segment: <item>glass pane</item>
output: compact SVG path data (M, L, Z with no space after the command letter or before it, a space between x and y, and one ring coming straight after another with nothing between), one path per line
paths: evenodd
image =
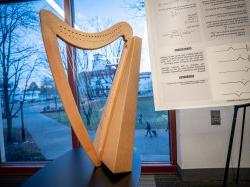
M39 11L42 9L47 9L62 17L63 13L62 0L54 1L33 1L26 3L13 3L0 5L0 59L1 63L0 68L0 97L2 118L0 122L0 127L3 131L4 137L4 145L1 140L1 148L5 147L5 155L2 154L2 161L31 161L50 160L56 158L71 148L71 131L69 127L57 121L56 119L66 120L62 113L64 109L58 96L47 60L41 36L39 18ZM65 51L65 46L61 44L60 49ZM0 138L2 137L0 130Z
M109 92L118 64L119 58L121 54L124 42L121 38L112 43L108 47L104 47L96 50L87 50L75 49L76 61L76 66L71 67L77 76L75 76L75 83L77 90L77 94L79 105L79 110L82 118L87 129L91 139L93 139L101 117ZM50 116L50 117L67 126L70 126L70 121L66 118L66 114L63 110L60 116ZM68 55L69 59L73 61L72 55Z
M121 0L114 1L108 0L98 0L94 1L88 0L83 1L75 1L75 26L76 28L86 32L95 32L100 31L120 21L127 21L132 27L135 35L140 36L143 40L140 74L138 95L137 120L135 134L135 149L140 153L142 161L169 161L169 143L168 120L168 115L167 111L157 112L154 111L154 107L152 91L151 71L150 68L147 41L147 35L144 8L144 1L140 0L127 1ZM89 130L90 134L94 135L96 127L100 119L104 104L106 101L108 92L112 82L112 78L115 73L117 65L117 52L119 52L119 46L117 44L110 49L105 49L88 53L83 51L79 52L82 55L80 59L84 59L90 68L86 71L86 70L79 71L78 74L80 78L85 76L89 82L89 86L83 85L79 91L80 95L90 93L91 97L88 96L81 100L81 106L86 108L87 112L83 113L83 118L87 121L88 112L95 117L90 117L86 125ZM104 77L102 72L106 72ZM86 88L90 92L86 92Z

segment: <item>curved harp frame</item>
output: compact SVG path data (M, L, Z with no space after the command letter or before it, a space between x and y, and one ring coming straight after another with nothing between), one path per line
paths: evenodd
M120 22L106 30L96 33L86 33L77 30L68 25L52 13L43 9L40 13L41 27L43 39L47 56L57 89L72 127L80 143L95 166L99 166L103 162L113 173L117 173L131 171L132 165L132 158L134 135L136 112L136 107L138 83L140 62L141 44L141 38L133 36L131 27L125 22ZM58 47L57 37L69 44L78 48L91 50L103 47L111 43L122 36L125 42L120 61L107 101L106 105L99 124L93 144L91 141L82 119L74 98L66 75L64 69Z

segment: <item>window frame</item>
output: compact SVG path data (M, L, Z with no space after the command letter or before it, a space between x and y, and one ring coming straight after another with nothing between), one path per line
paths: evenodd
M168 119L169 127L169 132L165 133L169 133L170 151L170 162L153 162L141 163L141 171L144 173L154 173L173 172L177 172L177 154L176 131L176 114L175 110L168 111L169 121ZM24 175L32 175L52 161L35 161L33 162L12 162L0 163L0 174L4 174L17 175L17 174ZM65 22L72 26L74 22L74 0L64 0L64 4ZM68 68L68 72L69 82L74 96L77 101L77 91L76 93L74 78L75 72L72 71L72 68ZM73 59L68 57L74 55L74 50L69 45L65 46L71 50L67 50L67 63L71 67L76 63L71 60ZM79 142L71 127L72 149L80 147ZM5 0L0 3L13 3L24 2L19 0ZM26 0L29 1L31 0Z

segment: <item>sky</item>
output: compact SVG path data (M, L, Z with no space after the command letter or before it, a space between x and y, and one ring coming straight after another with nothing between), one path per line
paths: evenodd
M89 20L90 20L96 17L100 18L100 22L104 21L111 20L112 24L121 21L125 21L129 23L132 27L135 35L140 37L143 39L141 61L141 67L140 72L147 72L151 71L150 68L149 57L148 52L147 37L145 16L141 17L136 17L133 11L129 7L128 9L129 4L134 2L137 0L75 0L75 24L80 28L88 27ZM54 12L59 15L63 16L63 0L41 0L32 2L32 6L37 10L44 8ZM42 41L41 34L37 35L37 33L31 33L25 37L24 43L28 42L31 45L38 45L42 47L43 45ZM40 77L46 76L48 74L48 70L41 71L39 70ZM33 81L40 82L37 78L39 78L35 75L33 75ZM22 87L22 84L18 86Z
M75 23L81 30L85 27L91 18L99 17L100 21L105 21L110 20L114 24L120 21L125 21L129 23L132 27L135 35L141 37L143 40L142 46L141 65L141 72L146 72L151 71L150 68L148 49L147 32L146 25L145 16L141 17L136 17L134 12L130 7L129 9L130 4L136 3L136 0L74 0L75 14ZM57 0L58 4L62 4L62 0Z

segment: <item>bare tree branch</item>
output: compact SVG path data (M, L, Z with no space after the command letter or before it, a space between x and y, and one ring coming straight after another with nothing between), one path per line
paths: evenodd
M15 99L16 92L21 81L25 81L23 100L24 100L28 82L31 78L32 74L36 67L36 62L31 62L31 58L35 59L35 55L39 54L39 50L31 43L26 42L24 38L31 30L35 30L38 23L38 13L32 10L32 7L28 4L15 4L1 5L0 8L0 58L1 62L0 67L0 71L2 75L1 80L3 87L4 113L6 117L7 121L7 136L8 142L11 137L12 119L17 113L20 109L19 107L15 107L16 102Z
M137 0L132 2L127 0L123 3L125 4L124 8L128 10L128 14L129 14L133 17L143 17L145 16L145 12L144 8L145 4L144 5L144 0Z

